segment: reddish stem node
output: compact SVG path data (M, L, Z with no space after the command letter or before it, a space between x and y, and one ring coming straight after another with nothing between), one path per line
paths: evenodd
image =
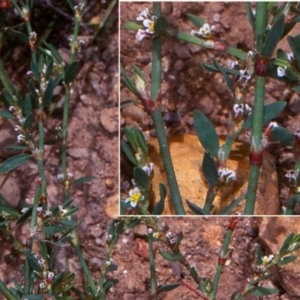
M256 152L252 150L251 149L249 157L250 163L251 164L257 166L261 166L263 161L263 155L262 151L258 152Z

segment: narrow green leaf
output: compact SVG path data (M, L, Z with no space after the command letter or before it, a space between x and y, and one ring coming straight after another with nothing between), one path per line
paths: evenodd
M281 15L281 16L278 20L271 28L266 38L262 53L263 56L266 57L271 57L272 54L277 45L280 40L284 30L284 15Z
M134 126L133 128L127 127L126 126L123 130L124 133L130 145L135 152L137 152L138 149L137 146L135 135Z
M202 65L205 70L213 72L220 72L220 71L215 64L203 63ZM226 68L222 67L222 68L227 74L236 75L236 76L240 74L239 70Z
M44 43L50 51L55 61L60 64L62 63L62 59L58 51L53 45L48 43L45 41L43 41Z
M252 29L256 28L255 27L255 18L252 10L251 3L249 2L245 2L245 5L248 19L250 26L251 24Z
M46 73L46 79L48 80L52 74L53 69L54 65L54 63L53 59L50 59L50 61L47 66Z
M15 98L13 96L7 89L3 89L3 92L5 100L7 101L9 105L13 105L12 106L16 104L15 102Z
M96 177L92 176L85 176L80 178L79 178L71 182L71 184L72 186L80 184L87 182L93 181L92 180Z
M43 106L44 108L48 107L51 103L55 86L54 87L54 82L52 77L50 77L48 83L48 84L43 96Z
M24 295L24 296L23 300L25 297L25 299L34 300L42 300L44 299L44 295L38 294L31 294L29 295Z
M32 253L31 253L27 250L25 250L25 255L27 258L31 268L35 271L39 273L43 270L42 269L37 260Z
M147 190L149 187L149 178L147 174L143 169L136 167L134 169L134 178L136 185L143 189Z
M286 107L287 103L284 101L276 101L264 106L264 124L268 123L269 122L280 114L280 112ZM248 129L252 127L253 114L251 114L246 120L243 126L244 129Z
M132 151L128 144L123 140L121 142L121 147L128 159L136 166L137 164L137 162L133 153L132 152Z
M194 110L194 127L197 135L201 143L205 150L209 152L213 157L217 157L219 149L219 140L213 125L212 124L208 118L201 112L196 110L195 112Z
M186 204L187 203L189 207L195 215L205 215L210 214L208 213L201 208L190 201L188 200L186 200Z
M65 72L64 80L67 85L74 81L75 78L77 74L78 62L79 61L74 61L74 62L70 64L67 68Z
M59 226L47 226L49 227L44 227L43 231L47 234L52 234L50 235L61 232L64 228L65 227Z
M292 87L292 90L298 93L300 93L300 85Z
M129 76L125 70L126 69L121 68L121 70L122 80L124 84L134 95L139 96L139 92L134 82Z
M2 117L8 119L14 119L15 117L14 115L7 111L0 110L0 117Z
M34 77L37 82L40 82L40 74L39 69L37 65L37 64L32 61L30 65L31 69L32 72Z
M237 199L233 201L227 206L220 211L219 214L220 215L226 215L230 214L233 210L235 208L244 200L246 195L245 194L241 196Z
M133 128L135 129L135 133L139 148L141 149L145 157L146 156L148 155L148 146L144 136L141 130L137 128Z
M294 37L290 36L287 37L287 40L292 51L295 59L297 63L298 67L299 70L300 68L300 35L298 35Z
M29 94L26 94L24 98L23 105L23 115L26 119L25 118L24 126L25 128L29 128L32 124L34 120L32 112L32 108L31 99Z
M183 257L181 253L176 253L176 254L171 252L167 252L159 250L160 255L165 259L169 261L178 261L182 260Z
M104 283L103 288L106 293L108 293L109 289L113 286L117 284L119 281L118 279L110 279L108 280Z
M169 26L167 19L163 16L161 16L155 21L154 28L154 33L157 34L163 34Z
M281 259L278 263L279 266L281 266L289 263L296 260L297 258L297 256L287 256L289 257L285 257Z
M112 264L108 266L107 271L109 272L113 272L117 270L118 270L118 266L114 264Z
M146 84L146 77L142 70L137 66L135 65L133 65L134 72L136 73L138 77L140 77Z
M0 173L3 173L8 172L18 167L28 161L32 156L31 154L20 154L10 158L3 162L0 166Z
M215 187L218 183L218 172L215 161L214 160L211 156L209 152L205 152L203 157L202 166L202 170L205 177L207 181L211 187Z
M132 30L137 31L138 29L142 29L143 27L144 26L135 22L127 21L125 21L122 27L122 29L128 30Z
M271 288L255 287L250 293L255 296L262 296L276 294L280 291L277 289Z
M205 20L193 14L187 14L187 16L192 23L198 28L200 29L206 22Z
M172 284L162 285L164 286L159 286L157 290L157 294L159 294L163 292L166 292L174 290L176 288L182 284L178 283L170 283Z
M220 66L216 60L214 62L216 66L223 76L227 85L233 94L235 91L234 85L233 81L228 75L225 68L224 69L221 65Z
M291 133L286 129L282 127L274 127L271 131L270 137L271 135L272 140L280 142L283 146L290 146L294 145L295 141L295 139L292 133Z
M160 200L159 201L154 208L152 212L152 215L161 215L164 209L165 201L164 202L167 192L165 185L161 183L159 183Z
M5 204L0 203L0 211L3 211L7 213L11 216L16 217L20 217L20 213L18 211L11 207Z
M16 223L16 225L20 225L21 224L25 221L31 216L32 212L32 208L29 208L18 220Z
M129 228L133 228L140 224L141 223L141 219L137 218L131 218L129 225L128 223L127 226Z

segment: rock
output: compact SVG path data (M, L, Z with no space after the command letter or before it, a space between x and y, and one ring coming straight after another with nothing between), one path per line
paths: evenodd
M82 158L88 158L90 155L90 149L88 148L72 148L68 149L68 155L72 157L77 159Z
M117 193L107 198L106 206L105 211L106 211L106 215L110 218L114 219L118 218L119 214L119 196Z
M110 133L117 133L118 131L118 124L119 112L118 108L114 107L112 108L105 108L101 110L100 116L100 120L101 124L105 129L107 131Z
M283 243L286 238L290 233L294 233L295 235L300 234L300 224L297 218L285 217L264 217L259 219L260 220L259 233L259 238L266 251L266 255L272 254L277 255ZM300 278L300 250L298 250L290 255L295 255L299 258L293 262L280 267L274 268L274 275L284 289L289 295L294 296L300 296L300 284L299 286ZM285 299L294 299L292 298L282 298Z
M129 118L133 120L134 121L143 123L143 119L144 121L146 117L147 116L145 111L144 110L141 106L133 105L129 105L131 106L124 107L122 110L122 117L127 118Z
M169 138L170 151L179 187L185 208L188 214L192 213L188 207L185 200L187 199L198 206L203 207L208 187L201 170L201 164L203 159L204 149L200 144L197 137L192 135L186 135L184 136L174 136ZM234 144L233 150L226 164L227 167L235 171L237 175L237 180L230 185L219 190L214 202L214 213L216 214L228 205L234 200L246 193L248 181L249 169L249 162L248 158L249 145L238 142ZM255 214L260 215L272 215L280 213L280 204L278 198L278 188L276 168L271 155L265 152L258 188L257 200L255 210ZM149 140L149 155L150 161L154 163L154 176L152 180L152 189L154 193L151 202L152 207L159 197L154 197L154 195L159 195L158 187L160 182L167 183L166 177L163 168L163 164L159 152L158 144L156 139ZM163 214L174 214L169 196L167 197ZM238 212L243 213L244 202L231 213Z
M15 208L17 207L19 203L21 198L19 185L17 180L15 177L9 176L2 188L0 192L1 196L5 201L7 204ZM7 174L0 174L0 185L1 185Z

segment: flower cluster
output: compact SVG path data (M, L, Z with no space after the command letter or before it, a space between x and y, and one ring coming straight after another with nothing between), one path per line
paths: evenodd
M143 40L146 37L148 37L154 34L154 30L155 20L158 18L150 12L148 8L145 8L145 9L141 11L139 15L136 19L138 21L142 22L144 29L139 29L136 34L136 39L139 41Z
M206 39L210 39L212 36L212 31L214 28L214 26L211 26L207 23L205 23L201 28L200 27L198 31L191 30L191 34L195 36L199 36Z
M247 104L234 104L233 109L234 115L234 119L239 121L247 118L247 116L251 114L252 110L250 106Z
M220 183L222 185L226 185L230 183L231 181L235 181L236 179L236 175L235 171L231 170L228 168L226 168L222 167L218 169L219 184Z

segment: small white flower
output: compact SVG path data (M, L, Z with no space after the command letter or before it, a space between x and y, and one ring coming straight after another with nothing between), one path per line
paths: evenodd
M210 37L211 33L214 28L214 26L211 26L207 23L206 23L197 31L192 30L191 33L192 35L199 36L206 38Z
M251 107L247 104L234 104L233 109L235 116L236 117L245 116L249 115L252 111Z
M292 182L296 183L298 179L299 174L299 170L295 170L291 169L290 171L289 169L285 175L286 179L287 177L289 181Z
M153 163L150 163L141 168L148 174L146 175L150 176L153 171L154 165Z
M110 242L112 240L113 236L111 234L107 234L106 239L107 242Z
M291 51L290 53L287 53L287 58L289 62L290 60L290 62L294 59L294 55Z
M26 120L26 118L22 117L21 116L18 120L20 124L24 125L24 124Z
M146 8L140 12L138 17L135 19L138 21L143 21L147 19L151 16L150 12L148 8Z
M136 188L130 190L129 193L129 197L125 199L125 203L131 202L130 203L130 205L134 208L136 207L138 202L144 200L144 196L141 193L138 187L134 187Z
M270 254L272 255L262 257L262 262L264 266L271 262L274 258L274 255Z
M46 283L40 283L39 287L41 288L39 289L44 289L46 287L45 284Z
M284 77L286 74L286 67L277 67L277 76L280 77Z
M246 69L244 70L239 70L240 75L239 76L239 81L243 81L243 86L246 86L247 82L251 79L251 75L249 71Z
M46 261L42 258L40 258L39 260L38 258L38 263L40 266L44 266L45 262Z
M231 170L228 168L219 168L218 171L218 175L221 182L227 184L231 181L237 180L236 179L236 175L235 171Z
M59 182L63 182L63 174L59 174L58 173L57 178Z
M55 273L54 275L54 272L48 272L47 277L47 278L50 282L54 277Z
M17 137L18 144L19 143L24 142L26 138L25 135L21 134L20 133Z
M15 126L15 131L20 131L22 128L18 125Z
M10 106L9 109L10 112L15 112L16 110L17 109L13 106Z
M52 214L53 213L49 210L46 210L45 214L43 215L46 216L51 216Z
M148 234L153 234L153 229L152 228L148 228L147 231Z
M154 27L155 21L157 18L155 15L151 14L148 8L145 8L145 9L141 11L139 15L136 19L138 21L142 22L144 29L139 29L136 34L136 39L139 41L143 40L146 37L154 33Z
M25 214L29 209L28 207L24 207L23 209L22 207L21 213Z
M138 41L140 41L144 39L144 38L148 36L148 34L145 30L141 29L138 29L138 30L135 36Z
M168 232L164 235L169 239L173 238L172 237L172 233L170 232Z
M43 210L43 208L41 207L37 207L36 211L37 209L37 212L41 213Z

